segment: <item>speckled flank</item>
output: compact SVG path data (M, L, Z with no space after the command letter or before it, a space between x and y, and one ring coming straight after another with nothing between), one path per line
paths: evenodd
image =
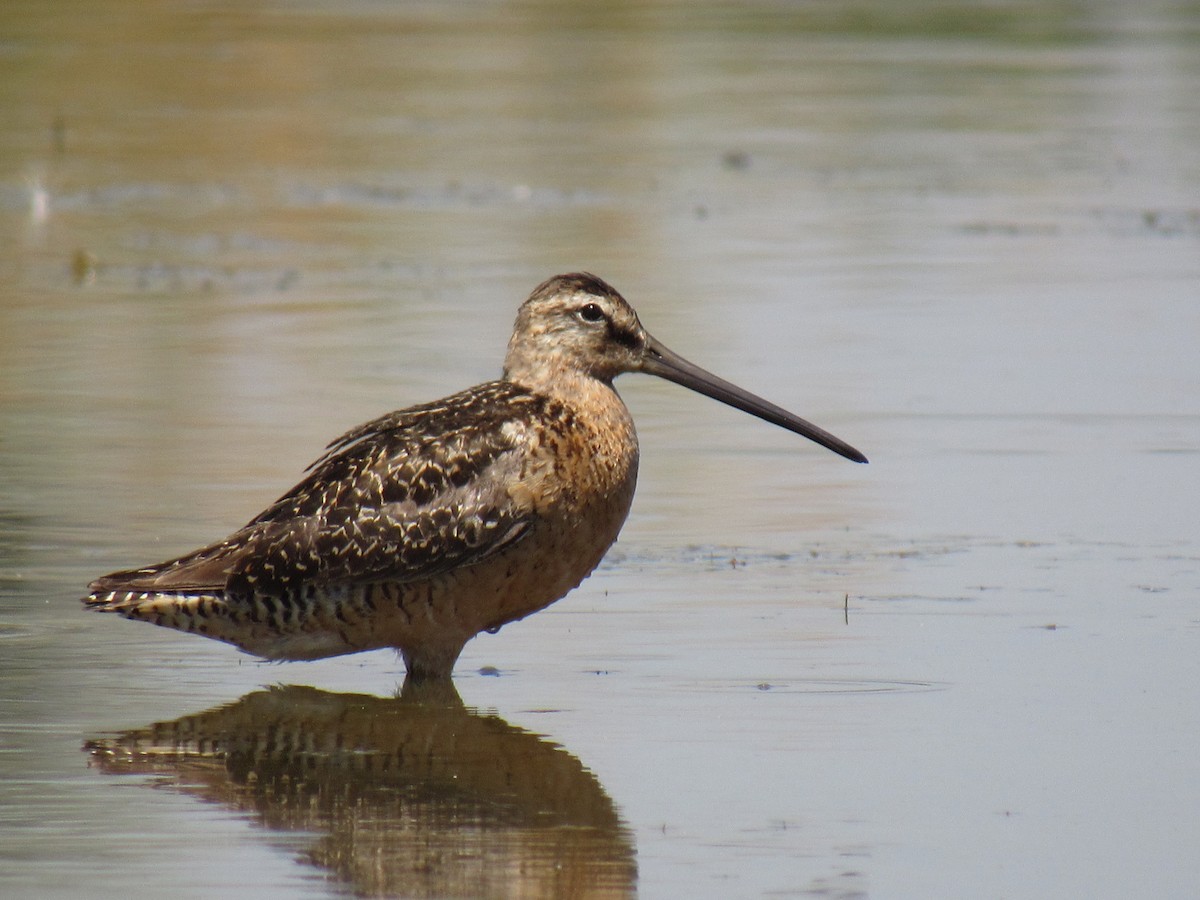
M221 542L164 563L105 576L92 583L85 603L97 609L219 639L268 659L311 659L385 647L398 648L411 676L448 678L466 640L537 611L560 598L586 578L616 539L633 500L639 449L631 417L611 384L622 373L640 371L665 377L795 431L859 462L866 459L843 441L681 359L648 335L632 308L609 285L589 274L569 274L550 279L535 289L519 310L501 378L432 403L394 412L355 428L333 442L300 483L247 525Z

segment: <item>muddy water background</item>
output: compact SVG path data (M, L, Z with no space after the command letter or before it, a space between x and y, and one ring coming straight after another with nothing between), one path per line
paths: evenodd
M108 3L4 3L0 27L0 894L6 896L457 895L1185 896L1200 878L1200 527L1200 8L1194 3L608 5ZM644 444L641 487L621 542L585 586L548 611L469 644L458 668L463 710L394 700L403 669L387 652L311 664L261 665L224 646L81 611L76 598L91 576L191 549L238 526L294 481L327 440L365 418L495 376L517 302L544 276L583 267L611 279L670 347L845 436L873 459L863 468L668 384L621 380Z

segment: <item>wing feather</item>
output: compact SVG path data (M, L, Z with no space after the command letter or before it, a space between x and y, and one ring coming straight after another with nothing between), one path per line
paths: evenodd
M480 561L513 545L527 533L535 515L526 491L514 490L528 464L522 437L548 401L510 383L497 380L438 402L395 412L359 426L332 442L301 482L225 541L160 565L106 576L92 585L92 591L125 588L150 591L223 589L232 595L265 594L284 596L307 584L347 584L412 581Z

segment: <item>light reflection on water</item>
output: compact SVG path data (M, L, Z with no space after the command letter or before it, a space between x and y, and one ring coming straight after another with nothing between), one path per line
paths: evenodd
M87 742L94 765L107 774L144 774L189 796L252 814L254 822L274 831L311 833L315 836L299 858L329 872L358 895L427 897L519 895L534 897L624 897L634 893L636 866L631 837L596 779L568 752L497 717L467 710L454 692L407 685L401 697L389 699L291 686L253 692L227 706Z
M231 9L112 1L0 7L0 486L0 892L7 896L327 896L413 870L413 845L449 847L494 813L464 862L524 853L529 873L630 889L652 896L744 896L805 891L845 896L1064 895L1183 895L1195 888L1196 720L1197 479L1200 120L1195 4L909 3L485 7L267 4ZM291 484L331 437L372 416L495 376L517 302L546 275L579 267L609 278L668 346L860 445L873 464L857 468L670 385L621 380L644 444L639 494L621 541L593 579L554 608L468 645L457 681L471 709L437 713L386 699L402 668L385 652L309 665L264 666L212 643L83 613L75 597L96 574L180 553L232 531ZM433 766L459 766L482 804L495 776L437 743L447 730L530 767L517 779L541 799L455 818L437 785L412 816L393 805L412 783L351 777L338 748L270 760L310 788L324 765L342 793L284 826L263 783L184 743L152 762L166 792L84 765L83 743L105 740L118 767L149 721L226 730L242 715L253 729L351 735L383 765L424 726ZM463 887L472 874L434 861L422 871ZM263 685L306 682L337 694Z

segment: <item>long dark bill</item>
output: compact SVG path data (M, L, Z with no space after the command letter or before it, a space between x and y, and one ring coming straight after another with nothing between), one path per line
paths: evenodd
M867 463L868 459L857 449L821 428L697 366L670 350L652 337L648 337L641 371L661 377L805 437L854 462Z

